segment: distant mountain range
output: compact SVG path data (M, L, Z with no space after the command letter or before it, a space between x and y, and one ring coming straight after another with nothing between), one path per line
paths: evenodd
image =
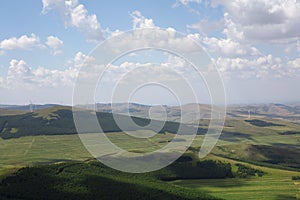
M234 117L248 116L250 111L251 116L259 117L276 118L280 118L294 120L300 120L300 104L291 104L287 105L283 104L255 104L251 105L240 105L232 106L228 107L228 115Z
M182 122L189 123L194 121L198 119L211 119L211 106L206 104L197 104L193 103L180 106L156 106L144 105L133 103L120 103L118 104L96 104L96 106L86 106L92 109L96 108L97 111L102 112L112 112L120 114L128 114L128 113L132 116L147 118L149 118L149 112L151 115L151 119L155 119L162 120L162 112L167 112L167 119L170 121L180 121L180 117L184 116L185 121ZM279 104L272 103L268 104L230 105L226 108L227 117L239 118L258 117L276 118L285 119L296 120L300 120L300 104ZM221 110L216 107L214 116L219 116L219 111L221 115L222 114ZM195 110L200 109L200 116L195 116Z
M4 109L13 110L28 111L35 110L39 110L52 107L57 106L61 106L57 104L36 104L20 105L6 105L0 104L0 108Z
M97 112L112 113L123 115L127 115L144 118L149 118L159 120L163 120L188 123L192 123L200 119L211 119L211 106L206 104L186 104L181 106L153 105L146 105L134 103L120 103L112 104L98 103L95 105L79 105L78 107L90 110L96 109ZM238 118L258 117L277 118L295 120L300 120L300 104L275 104L270 104L229 105L227 108L227 117ZM9 114L29 112L60 106L61 105L55 104L35 105L32 104L28 105L0 105L0 116ZM224 117L218 115L223 113L216 108L215 111L215 116ZM196 116L195 110L200 110L200 115ZM181 121L181 116L183 116L184 121Z

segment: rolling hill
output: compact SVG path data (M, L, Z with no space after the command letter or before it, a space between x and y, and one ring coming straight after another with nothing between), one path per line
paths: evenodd
M187 129L194 128L199 121L199 133L185 155L159 173L135 175L117 172L93 160L82 144L76 132L71 107L63 106L52 106L32 112L5 109L1 109L0 118L0 162L0 199L42 199L47 194L48 199L69 198L75 199L116 198L120 195L128 199L135 197L142 199L215 199L212 196L228 199L254 199L259 192L261 199L294 199L299 191L299 181L291 179L299 176L300 162L300 124L297 118L297 105L281 105L270 104L266 105L246 105L229 107L222 135L210 155L204 160L194 160L197 156L203 140L203 136L210 121L206 118L198 120L190 116L191 121L184 125ZM153 137L144 139L132 137L122 132L114 120L109 104L100 106L96 115L108 138L119 147L130 152L139 153L154 151L168 144L173 137L179 125L177 121L181 113L180 107L165 107L169 114L169 120L160 132L166 134L158 134ZM143 127L151 121L146 118L149 111L159 114L160 108L156 109L152 106L134 104L130 105L132 118L125 115L127 111L123 104L118 104L119 111L113 113L125 121L131 119ZM213 168L204 163L206 159L208 163L220 161L231 164L232 179L229 172L226 176L212 177L207 177ZM183 114L189 116L196 104L183 106ZM90 109L80 111L87 120L96 114ZM209 106L200 105L206 114L210 110ZM125 129L136 131L135 127L129 126ZM248 118L248 109L251 109L251 119ZM158 119L153 122L161 123Z
M77 133L73 119L73 115L71 107L61 106L55 106L31 112L28 112L21 114L16 113L13 115L0 116L0 137L4 139L16 138L24 136L41 135L56 135L75 134ZM175 122L161 122L157 120L151 120L152 126L147 128L147 126L151 121L148 119L115 114L102 112L98 112L96 113L99 123L102 127L102 131L106 133L111 132L136 131L137 127L126 122L132 120L141 127L139 130L151 130L156 127L160 127L162 123L163 126L158 133L164 133L168 132L173 133L177 133L179 126L188 134L196 132L199 134L204 134L207 130L204 128L197 128ZM88 121L94 117L95 113L88 110L79 111L83 118ZM115 121L116 117L127 125L121 129ZM101 131L97 128L92 128L88 127L87 133L98 133Z

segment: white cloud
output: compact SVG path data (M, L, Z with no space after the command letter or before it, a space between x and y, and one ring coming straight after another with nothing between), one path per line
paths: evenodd
M271 43L286 43L300 38L300 2L298 1L275 0L271 1L267 0L235 0L231 1L223 0L214 0L212 5L222 5L224 10L226 23L227 27L224 31L228 38L233 38L244 39L254 41L259 41Z
M129 47L132 49L155 46L158 48L164 48L168 47L168 48L178 52L192 52L199 49L200 39L200 34L195 34L181 35L177 33L175 29L171 28L163 29L156 27L148 29L138 29L140 26L143 27L145 26L143 22L138 22L135 26L135 18L133 21L134 27L137 27L132 32L128 32L121 36L116 38L111 38L106 44L109 51L117 52L128 51ZM150 24L154 24L152 21Z
M177 0L175 4L174 3L172 7L177 7L181 5L187 6L187 5L191 3L195 3L199 4L202 3L202 0Z
M300 52L300 40L298 40L298 41L285 46L285 53L287 54L291 54Z
M123 102L128 97L128 93L131 93L132 97L136 94L141 95L141 103L147 99L149 99L145 95L146 93L154 94L158 91L149 91L149 87L157 86L162 89L166 89L170 95L172 93L185 102L190 102L191 98L188 93L192 90L197 91L201 91L201 98L205 99L206 97L210 98L207 92L203 78L194 67L181 58L168 53L163 61L159 62L152 62L140 63L135 61L131 62L126 61L122 62L117 65L111 64L105 71L98 83L98 87L95 93L100 97L96 96L97 101L111 101L111 98L118 102ZM177 98L171 95L172 101ZM153 56L149 55L150 59ZM194 95L193 98L197 98Z
M91 63L95 60L92 56L85 55L85 54L81 52L77 52L74 57L75 58L70 59L67 63L67 65L69 68L73 68L74 69L79 70L82 66L87 65Z
M49 101L58 103L67 102L69 103L71 98L72 85L75 76L73 76L73 69L59 70L51 70L41 67L34 69L29 66L24 60L18 60L14 59L10 61L10 65L8 69L7 77L0 78L0 88L1 92L7 94L2 98L2 102L11 103L18 103L18 104L26 102L27 103L31 100L36 103L36 101L40 102L49 103Z
M64 6L65 2L65 0L42 0L43 7L42 12L44 14L48 13L47 12L55 7L60 7Z
M206 46L208 51L214 55L216 62L223 74L232 78L237 77L250 78L256 77L258 78L272 76L280 77L287 76L297 76L300 68L299 59L289 60L288 57L296 57L300 51L300 2L296 1L276 0L272 1L264 0L235 0L231 1L223 0L211 0L210 6L216 8L220 5L223 13L223 19L217 19L217 21L206 20L202 20L198 23L186 26L189 28L198 30L203 36L200 41ZM282 56L278 57L274 56L274 52L278 53L282 52ZM267 55L263 55L259 50L261 47ZM180 3L188 6L189 1L184 1ZM207 7L207 1L200 1L196 3L206 4ZM217 32L221 36L215 36ZM288 56L284 58L284 53ZM218 23L222 22L223 26Z
M97 17L95 14L91 15L88 15L88 12L82 4L70 3L66 2L66 5L70 19L70 24L75 27L78 28L86 34L88 40L91 41L99 41L103 40L103 35L102 30L100 24L97 19Z
M59 37L52 36L48 36L47 38L46 45L50 47L51 49L52 47L52 53L53 55L57 55L62 53L61 47L63 46L63 41L58 38Z
M217 66L218 66L221 73L226 76L230 76L230 77L234 76L242 78L254 78L252 77L261 78L269 75L277 77L280 77L284 75L288 75L288 69L284 69L283 66L283 62L281 58L275 57L271 55L267 55L265 56L261 56L254 59L240 58L218 58L216 61Z
M140 28L154 28L156 27L152 19L147 18L142 15L141 12L136 10L137 11L135 11L130 14L133 20L133 29Z
M224 20L215 21L204 19L203 19L199 22L194 24L188 25L187 26L188 29L194 29L198 30L201 34L206 36L210 33L216 31L222 30L224 27Z
M249 45L244 45L236 41L234 41L230 39L220 39L213 37L203 37L202 42L206 45L209 52L216 53L218 57L219 56L233 57L240 56L253 56L258 55L260 54L258 50L254 47L252 47Z
M23 35L18 38L14 37L7 39L2 40L0 43L0 49L7 50L21 49L30 50L35 47L41 47L40 40L36 35L32 33L30 36L24 35Z
M293 69L300 69L300 58L296 58L296 59L288 61L288 66L292 68Z
M228 13L225 13L224 16L225 26L223 31L223 35L224 33L228 39L229 38L233 40L240 41L245 41L245 37L241 27L233 22L230 18Z
M177 80L179 76L187 76L191 75L191 70L188 69L188 67L192 68L186 61L179 57L175 56L169 56L168 61L160 63L155 63L149 62L145 63L133 62L129 62L125 61L119 65L110 64L106 71L104 76L101 78L106 82L111 82L109 83L115 82L127 76L127 81L134 82L134 79L144 80L145 82L150 81L154 81L166 82L174 80Z
M170 27L163 29L155 25L153 19L143 16L141 12L136 10L129 14L132 18L132 23L133 27L132 38L134 40L122 40L122 42L118 41L119 42L114 43L114 49L118 49L118 48L122 49L130 47L133 48L136 46L143 46L140 44L150 45L148 46L155 45L159 44L163 47L167 45L171 48L178 49L183 49L192 51L199 46L195 43L200 42L200 34L192 34L182 35L178 34L174 28ZM111 33L111 36L115 36L120 35L122 31L117 30L117 31ZM134 29L139 29L142 28L149 28L149 32L147 29L139 31ZM138 39L137 38L136 34L140 34L139 37L139 41L134 41ZM125 35L128 37L130 34Z
M57 9L64 13L65 17L65 22L67 26L73 27L77 28L86 35L86 39L89 41L99 42L99 41L103 40L103 31L99 22L96 15L94 14L89 14L87 10L83 4L79 4L77 0L43 0L43 8L42 13L48 13L46 12L52 9Z
M7 86L16 87L21 87L19 86L25 87L33 83L33 75L31 69L26 63L25 61L21 60L16 60L14 59L10 61L10 65L8 69L7 78Z
M85 55L81 52L77 52L73 59L72 59L67 62L64 70L59 70L53 69L51 70L40 66L35 69L31 68L24 60L20 60L12 59L9 66L7 76L1 79L1 85L4 87L13 89L15 88L19 88L32 89L50 87L55 88L65 86L69 87L73 85L80 67L85 63L86 64L93 60L91 57Z
M19 49L24 50L32 50L35 48L43 48L47 47L51 48L51 52L53 55L57 55L63 52L59 49L62 47L63 43L59 38L52 36L48 36L44 46L44 44L40 42L40 38L34 34L33 33L29 36L25 35L18 37L20 38L14 37L13 37L0 41L0 55L4 55L5 54L5 50L15 50Z

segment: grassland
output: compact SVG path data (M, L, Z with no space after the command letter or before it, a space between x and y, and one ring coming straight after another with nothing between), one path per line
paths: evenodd
M139 199L143 200L158 199L166 199L175 200L179 199L194 200L200 200L219 199L201 191L166 183L156 178L155 173L141 174L133 174L117 171L107 167L100 163L92 160L82 162L77 162L63 163L48 165L25 168L22 169L12 176L5 178L0 184L0 199L46 199L50 200L63 199L85 200L94 199Z
M300 186L298 181L292 181L291 177L295 175L300 175L300 172L276 169L248 164L246 164L254 168L259 169L267 173L262 177L240 178L201 180L203 179L193 180L178 180L167 183L199 190L201 192L205 191L214 196L227 199L296 199L296 195L299 195ZM0 139L0 149L1 153L0 158L1 162L0 171L2 175L13 172L17 168L39 164L43 164L63 162L82 161L92 158L81 143L80 138L76 135L56 135L54 136L31 136L5 140ZM118 145L130 151L149 151L166 144L164 142L172 138L174 134L159 134L151 139L141 141L140 139L128 140L128 136L122 133L110 133L109 138ZM235 164L240 162L218 156L211 154L207 159L219 160L232 163L234 173L236 170ZM198 136L193 144L195 148L202 142L203 136ZM221 139L217 146L222 146L224 142ZM190 151L190 154L197 154L193 151Z
M242 199L247 200L273 200L294 200L299 198L299 185L294 185L300 183L298 182L294 183L290 181L289 177L275 177L271 176L267 178L236 179L234 180L227 179L213 180L182 180L174 182L177 185L200 190L201 191L207 191L208 193L221 198L231 200L238 200Z
M261 177L256 176L244 178L210 179L198 179L178 180L158 183L159 187L155 189L161 190L166 183L170 188L162 195L167 195L176 184L183 191L198 191L200 195L204 191L216 197L227 199L272 199L276 200L291 199L300 199L300 181L296 180L291 180L292 176L300 176L300 133L299 135L300 125L297 121L292 121L285 119L275 119L265 118L260 116L252 119L256 123L240 118L227 118L225 125L224 130L217 144L210 155L205 159L218 160L232 164L233 174L237 173L237 168L236 164L241 163L266 173ZM15 127L10 122L10 129L4 133L10 136L9 139L0 139L0 179L14 172L21 167L43 165L47 168L48 164L55 163L59 166L72 162L86 163L85 161L91 159L91 156L84 147L76 134L65 135L62 133L52 135L31 133L35 136L19 135L22 137L16 138L12 136L25 127ZM115 132L111 131L106 135L111 141L120 147L128 151L135 152L149 152L159 149L167 144L174 136L174 134L165 132L146 139L131 137L121 132ZM70 116L70 112L61 112L62 108L58 107L40 111L32 117L27 112L28 119L40 122L44 125L65 124ZM187 154L193 157L196 157L203 140L204 135L197 135L190 149ZM126 184L135 184L129 181L130 177L123 177L122 180L114 180L114 177L102 177L101 174L100 179L106 183L113 184L117 184L124 188ZM69 174L61 174L62 177L51 174L56 178L62 178L68 182L69 176L76 179L75 171L70 171ZM207 127L208 120L201 120L200 127L204 129ZM144 131L131 131L130 133L134 135L139 133L148 134ZM85 181L84 176L91 172L86 171L78 180ZM77 182L76 182L78 190L87 190ZM77 193L74 191L68 190L67 196L71 192ZM91 168L84 166L83 169L88 170ZM51 165L50 168L54 167L56 171L56 165ZM190 198L196 198L198 193L194 196ZM59 122L62 118L66 121ZM18 119L13 122L18 124ZM99 173L94 176L99 178ZM32 132L35 126L31 126ZM148 188L140 188L144 191ZM84 191L79 195L85 195ZM173 198L180 197L181 193L177 196ZM13 117L16 113L9 115ZM157 192L157 190L152 190L152 192ZM187 190L181 188L187 188Z
M271 200L269 199L279 200L300 199L300 181L295 181L290 178L300 174L299 172L284 170L276 169L267 167L263 167L250 164L245 165L264 171L266 173L261 177L256 176L254 177L243 178L223 179L217 179L195 180L179 180L172 182L174 184L203 191L207 191L208 193L221 198L231 200L241 200L239 199L250 200L258 199L265 200ZM245 163L211 155L206 159L214 159L229 162L234 166L238 163ZM236 168L233 167L233 172L236 172Z
M31 136L9 139L0 139L0 173L8 170L6 169L11 169L40 164L44 164L65 161L83 161L92 157L85 148L81 142L78 135L54 135L52 136L43 135L39 136ZM158 134L154 137L142 139L131 137L121 132L114 132L107 134L107 135L110 140L117 145L126 150L134 152L147 152L159 149L175 136L173 134L168 133L166 134Z
M0 173L3 173L10 169L21 168L19 167L29 166L40 163L50 163L62 161L74 160L78 160L78 161L87 159L91 157L84 147L79 139L78 135L58 135L56 136L31 136L13 139L7 140L0 139L0 161Z

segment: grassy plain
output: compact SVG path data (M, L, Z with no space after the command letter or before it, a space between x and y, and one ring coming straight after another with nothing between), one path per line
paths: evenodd
M214 196L226 199L294 199L299 198L300 181L292 181L291 176L300 175L299 172L263 167L251 164L245 164L261 170L267 173L262 177L240 178L201 180L178 180L168 183L199 190L200 191L205 191ZM79 139L78 135L57 135L53 136L31 136L5 140L0 139L0 158L1 162L0 167L0 178L5 174L13 172L17 168L39 164L43 164L73 161L83 161L91 158L91 156L84 147ZM159 134L149 139L133 139L123 133L109 133L108 137L117 145L130 151L140 151L144 152L151 151L165 145L167 141L173 138L174 134ZM207 159L219 160L231 163L233 167L233 172L237 171L236 170L235 164L241 162L222 157L222 153L220 153L220 147L233 148L237 151L241 146L235 143L229 143L221 139L213 152L221 154L219 157L213 154L209 155ZM284 142L290 144L295 144L294 140L300 139L295 135L288 136L289 139L281 140L287 136L278 135L278 137L269 137L263 136L253 136L254 139L260 142L265 141L265 144L272 144L276 142ZM203 136L197 136L193 145L196 150L201 144ZM240 149L239 155L245 156L246 149ZM241 139L242 145L244 145L245 140ZM226 155L226 151L223 151L223 155ZM198 153L194 151L192 153Z
M261 177L216 179L206 180L202 179L192 180L181 180L171 181L163 184L171 184L170 188L175 185L191 188L194 190L205 191L214 196L226 199L272 199L276 200L291 199L300 199L300 181L292 180L292 176L300 176L300 172L296 171L300 169L300 124L296 122L283 119L270 119L260 117L258 123L252 124L241 118L227 118L223 132L217 144L212 152L206 159L220 160L231 163L234 174L237 170L236 163L242 163L256 169L263 170L266 174ZM59 134L55 135L47 135L23 136L18 138L0 139L0 179L14 172L21 167L34 166L41 164L81 161L89 160L92 157L85 148L76 134L62 135ZM158 134L153 137L145 139L131 137L121 132L111 132L106 135L116 145L128 151L135 152L147 152L154 151L168 144L175 135L170 133ZM58 107L52 111L41 111L34 117L41 118L42 122L49 122L61 119L64 113L56 114ZM196 157L204 137L203 135L197 135L188 153ZM207 120L203 120L200 127L205 128L208 122ZM5 134L15 134L17 130L12 127L10 132ZM132 131L131 134L139 134L139 131ZM67 115L66 119L69 119L69 115ZM143 134L152 134L148 133L143 132Z
M237 161L212 155L211 155L206 159L212 159L224 161L231 163L233 167L233 173L235 173L237 169L235 164L240 163L244 164L250 167L264 171L266 173L261 177L256 176L254 177L243 178L223 179L217 179L195 180L177 180L171 183L178 185L203 191L207 191L208 193L220 198L231 200L238 200L242 199L247 200L253 200L257 199L262 200L279 200L300 199L300 181L295 181L290 178L293 176L299 176L300 174L299 172L277 169L250 164Z

